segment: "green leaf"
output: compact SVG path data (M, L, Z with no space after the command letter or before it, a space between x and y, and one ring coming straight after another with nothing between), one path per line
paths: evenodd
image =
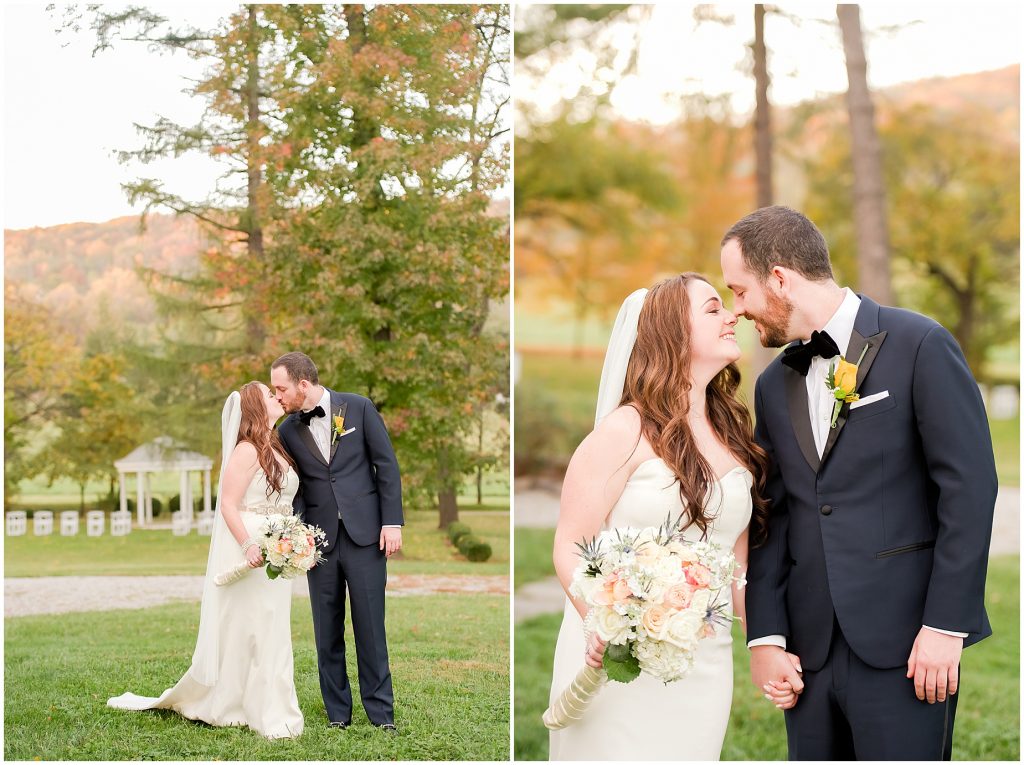
M279 577L282 572L281 568L271 564L266 567L267 574L270 579L275 579Z
M628 683L636 679L641 673L638 661L632 654L628 645L619 645L609 644L606 648L603 660L603 666L607 673L609 679L617 682Z

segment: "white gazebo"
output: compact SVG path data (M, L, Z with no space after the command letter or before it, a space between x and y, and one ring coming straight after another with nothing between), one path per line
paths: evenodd
M139 446L129 454L113 464L119 473L120 496L120 511L127 511L126 475L136 473L137 509L137 521L140 526L153 521L150 477L151 473L180 472L180 510L191 512L193 503L190 476L192 472L202 472L204 502L203 507L204 512L211 513L211 478L212 460L202 454L184 449L167 436L161 436L146 444Z

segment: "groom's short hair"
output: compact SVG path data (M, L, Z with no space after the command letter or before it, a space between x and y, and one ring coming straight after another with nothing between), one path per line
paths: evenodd
M272 363L271 370L281 367L285 368L290 380L296 384L304 379L315 385L319 385L317 368L310 357L300 352L290 352L281 356Z
M773 267L780 266L795 271L811 281L834 279L827 245L824 237L812 221L800 213L788 207L776 205L758 209L733 225L722 239L721 247L734 238L739 243L744 263L762 284L766 281Z

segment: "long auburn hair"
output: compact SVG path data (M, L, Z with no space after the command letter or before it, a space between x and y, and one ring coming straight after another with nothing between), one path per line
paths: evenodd
M690 371L692 358L689 283L695 279L710 283L702 274L688 272L658 282L649 290L639 315L636 341L629 361L620 405L632 405L640 414L642 435L647 438L657 456L662 459L678 478L680 494L689 516L685 526L696 525L706 538L712 516L705 504L708 489L717 479L711 466L699 450L687 419L690 391L693 386ZM741 377L737 366L732 362L714 378L706 389L707 415L713 431L728 449L754 475L752 542L761 544L767 526L768 502L763 498L768 468L768 455L754 440L750 413L736 396Z
M277 431L267 425L267 412L260 383L256 381L250 381L240 388L240 403L241 417L238 438L238 443L249 442L256 448L258 461L266 476L268 499L272 493L279 493L283 490L286 472L275 456L275 452L283 456L286 462L294 468L295 464L282 446Z

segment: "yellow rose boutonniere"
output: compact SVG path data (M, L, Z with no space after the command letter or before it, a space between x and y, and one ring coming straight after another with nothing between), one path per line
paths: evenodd
M337 437L344 432L344 415L333 416L333 423L332 446Z
M843 404L859 400L859 395L856 391L857 377L859 366L867 352L869 346L866 344L856 364L852 364L840 356L838 362L833 361L830 365L826 380L826 384L830 393L836 400L833 409L830 427L835 428L837 424L837 420Z

